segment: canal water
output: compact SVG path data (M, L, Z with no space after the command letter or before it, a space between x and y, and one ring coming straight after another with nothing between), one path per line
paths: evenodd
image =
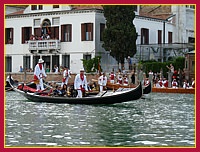
M8 147L87 147L108 147L112 146L127 147L175 147L195 147L195 95L153 93L146 95L144 99L117 104L109 105L74 105L64 104L42 103L37 103L31 102L16 92L12 91L6 93L5 100L5 146Z

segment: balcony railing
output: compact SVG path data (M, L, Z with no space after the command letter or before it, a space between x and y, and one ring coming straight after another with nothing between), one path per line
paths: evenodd
M60 40L30 40L28 41L29 47L29 51L33 51L35 50L37 51L42 50L40 51L45 50L59 50L61 49Z

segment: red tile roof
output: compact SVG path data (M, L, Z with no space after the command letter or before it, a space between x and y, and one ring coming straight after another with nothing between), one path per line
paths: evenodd
M84 5L80 6L74 6L72 7L76 10L80 10L93 9L99 9L103 10L103 7L100 5Z
M24 14L24 10L21 10L16 12L8 14L6 15L17 15Z

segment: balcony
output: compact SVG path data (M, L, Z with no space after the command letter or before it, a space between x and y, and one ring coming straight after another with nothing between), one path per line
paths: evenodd
M29 51L32 53L54 53L58 52L61 48L61 44L60 40L30 40L28 41L29 47Z

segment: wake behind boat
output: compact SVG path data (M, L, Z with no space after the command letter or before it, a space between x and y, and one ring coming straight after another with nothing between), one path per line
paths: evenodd
M13 90L21 94L26 98L31 101L36 102L58 103L77 104L109 104L120 103L135 100L137 100L141 98L143 93L142 94L143 91L141 83L136 87L134 88L120 88L116 91L115 92L109 91L100 92L99 94L95 95L91 95L86 97L80 98L64 96L49 96L48 94L44 93L32 93L21 90L11 84L11 85L13 88Z

